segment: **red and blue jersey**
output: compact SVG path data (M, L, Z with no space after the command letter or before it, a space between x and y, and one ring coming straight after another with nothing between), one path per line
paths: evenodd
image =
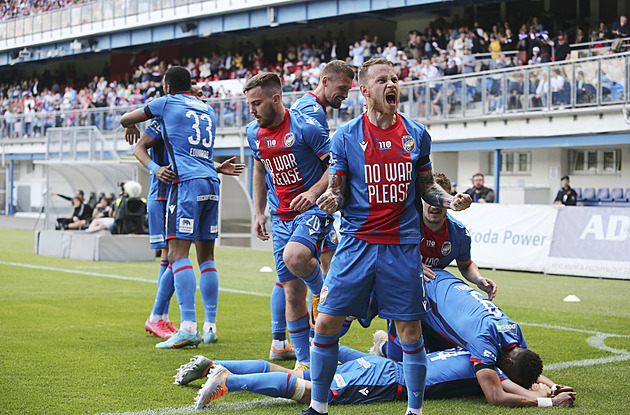
M144 113L150 118L157 118L160 123L162 138L169 156L169 163L173 165L173 170L177 177L177 181L182 181L199 178L207 178L218 181L218 175L213 160L213 149L215 140L216 124L216 116L213 108L189 94L176 94L158 98L152 101L144 107Z
M470 260L471 239L470 234L463 224L447 213L446 218L446 228L440 232L433 232L424 223L423 228L423 238L420 247L423 263L431 267L443 268L449 265L454 259L465 262Z
M322 166L321 158L327 155L330 151L330 139L319 123L313 119L293 110L286 110L285 116L281 124L271 129L259 127L255 121L248 124L246 128L249 145L254 154L254 158L259 161L265 166L268 201L271 215L279 215L281 220L291 220L301 212L290 209L290 202L298 195L308 190L321 179L325 170ZM319 209L314 202L312 208Z
M300 112L305 115L309 116L319 122L326 132L328 135L330 131L327 119L327 112L325 107L321 103L316 95L311 92L308 92L294 103L291 107L291 109Z
M491 366L495 366L502 356L504 351L516 347L528 348L520 327L499 308L482 294L469 286L460 279L442 269L435 268L436 278L425 283L427 294L431 307L431 313L427 319L423 321L440 334L460 346L470 351L470 361Z
M348 175L348 193L342 209L341 234L353 236L369 243L380 244L419 244L421 236L419 215L414 205L416 194L415 182L418 172L431 169L430 155L430 137L424 126L418 123L401 113L397 113L395 123L387 129L381 129L373 125L365 114L338 127L332 139L332 152L329 173L333 175Z
M154 145L149 149L149 153L153 161L160 166L168 166L168 154L162 139L161 128L159 120L153 119L149 125L145 130L145 133L154 139ZM170 189L170 183L165 183L159 180L153 172L150 172L150 177L149 190L147 200L166 200L166 198Z

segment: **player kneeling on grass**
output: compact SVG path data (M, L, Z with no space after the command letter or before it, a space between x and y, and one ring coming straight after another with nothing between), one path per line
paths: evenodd
M260 360L226 361L213 361L203 356L194 356L190 362L181 366L174 377L176 385L185 385L197 379L209 378L197 394L194 407L202 410L207 404L229 392L239 392L246 385L247 391L267 396L287 398L302 403L309 403L311 393L310 370L296 371ZM342 364L338 365L328 395L328 403L347 404L399 400L407 400L402 363L385 358L357 351L340 345L339 358ZM430 399L468 396L482 393L474 368L470 364L470 352L458 348L427 354L427 375L425 397ZM539 402L550 403L542 406L572 406L576 393L553 390L546 385L535 383L529 390L509 380L500 367L509 368L511 362L505 358L495 370L505 391L521 396L534 406ZM542 365L537 371L542 371Z

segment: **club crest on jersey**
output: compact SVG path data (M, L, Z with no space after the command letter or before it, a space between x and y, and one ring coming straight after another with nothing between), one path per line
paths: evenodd
M295 140L295 137L293 133L287 133L284 138L284 143L286 147L290 147L294 144Z
M414 138L410 135L406 135L402 136L402 143L403 147L407 152L411 152L414 150L415 146Z
M446 256L447 255L451 252L452 246L450 241L445 241L442 246L441 249L441 251L442 255Z

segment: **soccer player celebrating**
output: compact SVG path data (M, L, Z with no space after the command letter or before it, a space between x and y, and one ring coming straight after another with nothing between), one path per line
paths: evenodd
M176 385L186 385L195 380L207 377L207 381L199 391L195 400L195 409L202 409L210 402L230 392L239 392L244 390L266 396L287 398L303 403L309 403L313 385L310 380L310 370L298 371L292 370L260 360L226 361L213 361L203 356L195 356L187 363L181 366L174 377ZM328 396L329 403L344 404L363 403L406 399L405 379L402 364L389 359L360 352L340 345L339 354L339 361L343 364L336 366L335 381L331 384ZM470 352L458 348L427 354L426 398L447 398L467 396L481 393L481 389L469 361ZM496 371L501 380L501 387L536 403L538 398L544 399L554 394L546 384L535 384L529 389L523 388L510 380L501 369L497 367ZM556 393L551 400L554 406L572 406L576 395L570 392ZM509 361L506 359L498 365L504 367L509 366Z
M338 251L334 257L322 293L311 355L311 373L313 385L311 404L302 414L327 414L328 391L335 372L338 355L338 335L346 315L366 318L372 291L376 293L381 317L395 320L401 338L404 352L403 366L408 399L407 415L421 414L426 372L426 358L419 319L429 312L421 276L421 261L418 252L421 235L419 217L415 204L416 193L431 204L458 210L467 208L471 202L470 197L460 194L453 197L434 183L431 168L429 135L423 126L398 112L399 98L398 78L391 62L385 59L372 59L361 66L358 77L360 90L365 98L367 112L339 127L333 137L329 188L318 200L318 206L328 214L342 208L342 236Z
M294 103L291 108L316 120L324 129L328 136L330 130L327 117L327 107L338 109L352 87L354 76L354 70L345 62L338 60L333 60L324 66L320 75L320 82L315 90L307 93ZM291 345L286 343L286 331L285 308L286 302L281 282L277 281L272 292L270 301L271 307L272 332L273 340L269 356L270 360L282 360L295 357ZM338 236L331 222L326 231L326 236L322 244L320 256L320 264L324 278L330 266L330 262L337 246Z
M171 183L175 177L170 169L173 166L168 164L168 153L164 144L159 120L153 119L140 138L138 145L134 149L134 153L140 161L143 153L150 151L151 160L146 166L151 170L149 191L147 201L151 249L161 249L161 264L158 276L157 291L151 314L145 322L145 330L159 337L170 338L177 330L173 323L169 321L168 311L171 298L175 290L172 269L167 260L168 244L166 237L165 219L166 215L166 199L170 191ZM230 175L239 175L244 168L244 164L233 164L234 157L221 164L215 163L218 173ZM193 79L191 89L192 94L203 102L208 102L200 86ZM216 323L216 307L207 307L206 312L206 322ZM218 339L215 332L209 331L204 334L204 343L213 343ZM129 144L133 144L137 139L134 129L128 129L129 133L125 138ZM216 306L213 296L211 302Z
M180 307L181 321L180 329L166 341L156 344L156 348L176 348L200 344L200 334L197 328L195 306L196 278L189 257L190 244L195 242L201 275L200 286L207 319L203 326L204 335L210 338L216 336L216 325L212 320L212 314L216 315L216 307L218 300L218 276L214 260L214 242L218 229L218 214L219 180L212 158L216 125L216 117L213 108L191 95L191 76L186 68L175 66L168 69L164 77L164 88L167 96L155 99L142 109L135 110L122 116L121 123L126 129L126 135L140 135L135 124L151 118L159 119L163 139L169 155L169 163L162 175L173 182L169 197L169 203L166 219L166 232L169 243L168 259L173 271L175 289ZM137 157L147 167L151 160L146 148L138 147ZM154 164L150 169L159 176Z
M256 236L263 241L269 239L265 224L265 210L268 202L272 218L273 244L276 269L286 297L286 318L289 335L295 349L298 366L307 367L310 361L309 352L309 317L306 304L306 285L313 294L313 309L317 304L323 281L322 273L319 265L317 247L325 234L326 226L330 218L315 205L315 200L325 190L327 179L326 167L330 145L330 139L320 124L298 112L286 109L283 104L280 78L272 73L260 73L248 80L244 88L251 113L257 119L246 126L248 140L255 157L253 177L256 210L255 227Z

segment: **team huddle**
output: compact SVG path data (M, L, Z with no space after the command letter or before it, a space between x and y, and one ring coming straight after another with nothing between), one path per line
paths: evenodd
M273 73L260 73L248 80L243 89L254 120L246 128L248 143L254 155L255 236L262 240L271 239L278 278L271 295L272 341L269 360L297 359L294 371L262 360L216 361L197 355L177 370L175 384L183 385L197 379L209 378L197 394L194 407L201 409L215 399L246 385L249 392L291 399L309 405L301 414L327 414L329 403L347 404L407 399L406 415L422 414L423 398L442 398L483 393L491 406L571 406L576 396L571 387L557 384L542 374L542 360L528 348L519 326L491 302L497 291L496 283L482 276L470 255L470 236L463 225L445 212L467 209L473 201L468 194L450 195L451 185L446 176L432 172L429 135L424 126L399 111L399 81L391 61L373 58L358 69L358 84L365 101L364 113L339 127L330 138L326 107L339 108L354 83L355 71L343 61L331 61L322 70L318 88L299 99L290 110L283 105L281 79ZM214 260L214 243L218 230L219 173L238 176L245 167L231 159L216 165L212 160L216 123L216 116L185 68L172 66L163 77L166 95L120 118L129 144L137 142L133 153L152 173L149 199L150 235L152 248L163 250L156 299L144 329L165 339L157 348L173 348L217 342L218 275ZM355 319L366 328L376 315L387 320L388 332L376 331L370 355L338 344ZM202 332L198 331L195 308L196 276L188 256L191 243L196 244L205 317ZM169 301L176 291L182 319L178 330L168 318ZM463 277L487 294L488 298L444 269L454 259ZM135 124L154 119L142 135ZM271 215L272 237L266 230L266 209ZM341 211L339 236L332 224Z

